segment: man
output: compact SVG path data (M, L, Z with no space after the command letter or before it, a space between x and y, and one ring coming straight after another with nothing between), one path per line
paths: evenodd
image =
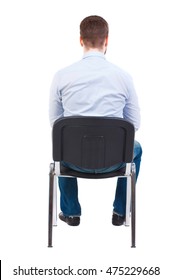
M49 113L51 126L57 118L71 116L93 116L116 117L120 117L132 122L137 131L140 125L140 113L137 96L133 84L131 77L125 72L105 59L108 42L108 35L109 31L108 24L101 16L90 16L83 19L80 25L80 43L83 48L84 55L81 60L57 72L53 80L50 93L50 104ZM80 224L81 208L78 198L78 193L77 178L59 177L59 185L61 196L60 200L61 212L58 217L63 221L72 226L76 226ZM115 199L113 205L112 224L118 226L123 224L125 219L126 193L126 178L119 178L117 184ZM136 165L136 178L138 177L142 151L140 144L135 141L134 152L134 161ZM78 168L67 163L63 163L76 170ZM116 169L119 168L119 165L112 168ZM103 173L109 170L102 170Z

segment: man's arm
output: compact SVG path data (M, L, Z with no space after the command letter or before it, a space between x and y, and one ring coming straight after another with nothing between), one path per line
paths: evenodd
M53 126L54 121L63 116L63 108L61 99L60 94L58 87L58 73L57 73L54 78L52 82L52 84L50 90L49 107L49 118L51 126Z
M128 90L128 97L126 101L126 104L123 111L123 115L124 119L125 119L129 121L134 124L135 128L135 130L138 130L140 126L140 110L138 100L138 99L133 83L131 78L127 86Z

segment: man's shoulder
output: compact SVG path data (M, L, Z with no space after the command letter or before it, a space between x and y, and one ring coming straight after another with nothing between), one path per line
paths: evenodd
M112 62L108 61L109 67L113 68L111 69L113 70L121 75L126 77L131 78L131 76L128 71L127 71L121 67Z
M58 70L57 73L62 74L67 73L73 71L73 70L78 68L81 63L81 60L79 60L66 66Z

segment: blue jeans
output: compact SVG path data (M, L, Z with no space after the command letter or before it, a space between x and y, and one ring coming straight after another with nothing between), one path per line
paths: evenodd
M78 189L77 178L63 177L59 177L60 200L60 204L61 210L65 216L80 216L81 214L81 207L78 198ZM113 211L123 216L125 216L126 203L126 188L127 178L118 178L117 183L115 198L113 204ZM139 142L135 141L134 148L134 155L133 160L136 166L136 181L139 173L142 151L141 144L140 146ZM92 172L101 173L110 172L110 171L119 169L123 164L119 164L112 167L103 169L93 170L82 169L67 163L63 164L75 170L85 172Z

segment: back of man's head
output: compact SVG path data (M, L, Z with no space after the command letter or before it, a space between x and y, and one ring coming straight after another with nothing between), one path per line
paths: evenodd
M83 19L81 23L80 24L80 35L83 41L84 45L88 48L102 48L103 45L108 35L109 31L108 23L101 17L100 16L92 15L94 16L89 16Z

